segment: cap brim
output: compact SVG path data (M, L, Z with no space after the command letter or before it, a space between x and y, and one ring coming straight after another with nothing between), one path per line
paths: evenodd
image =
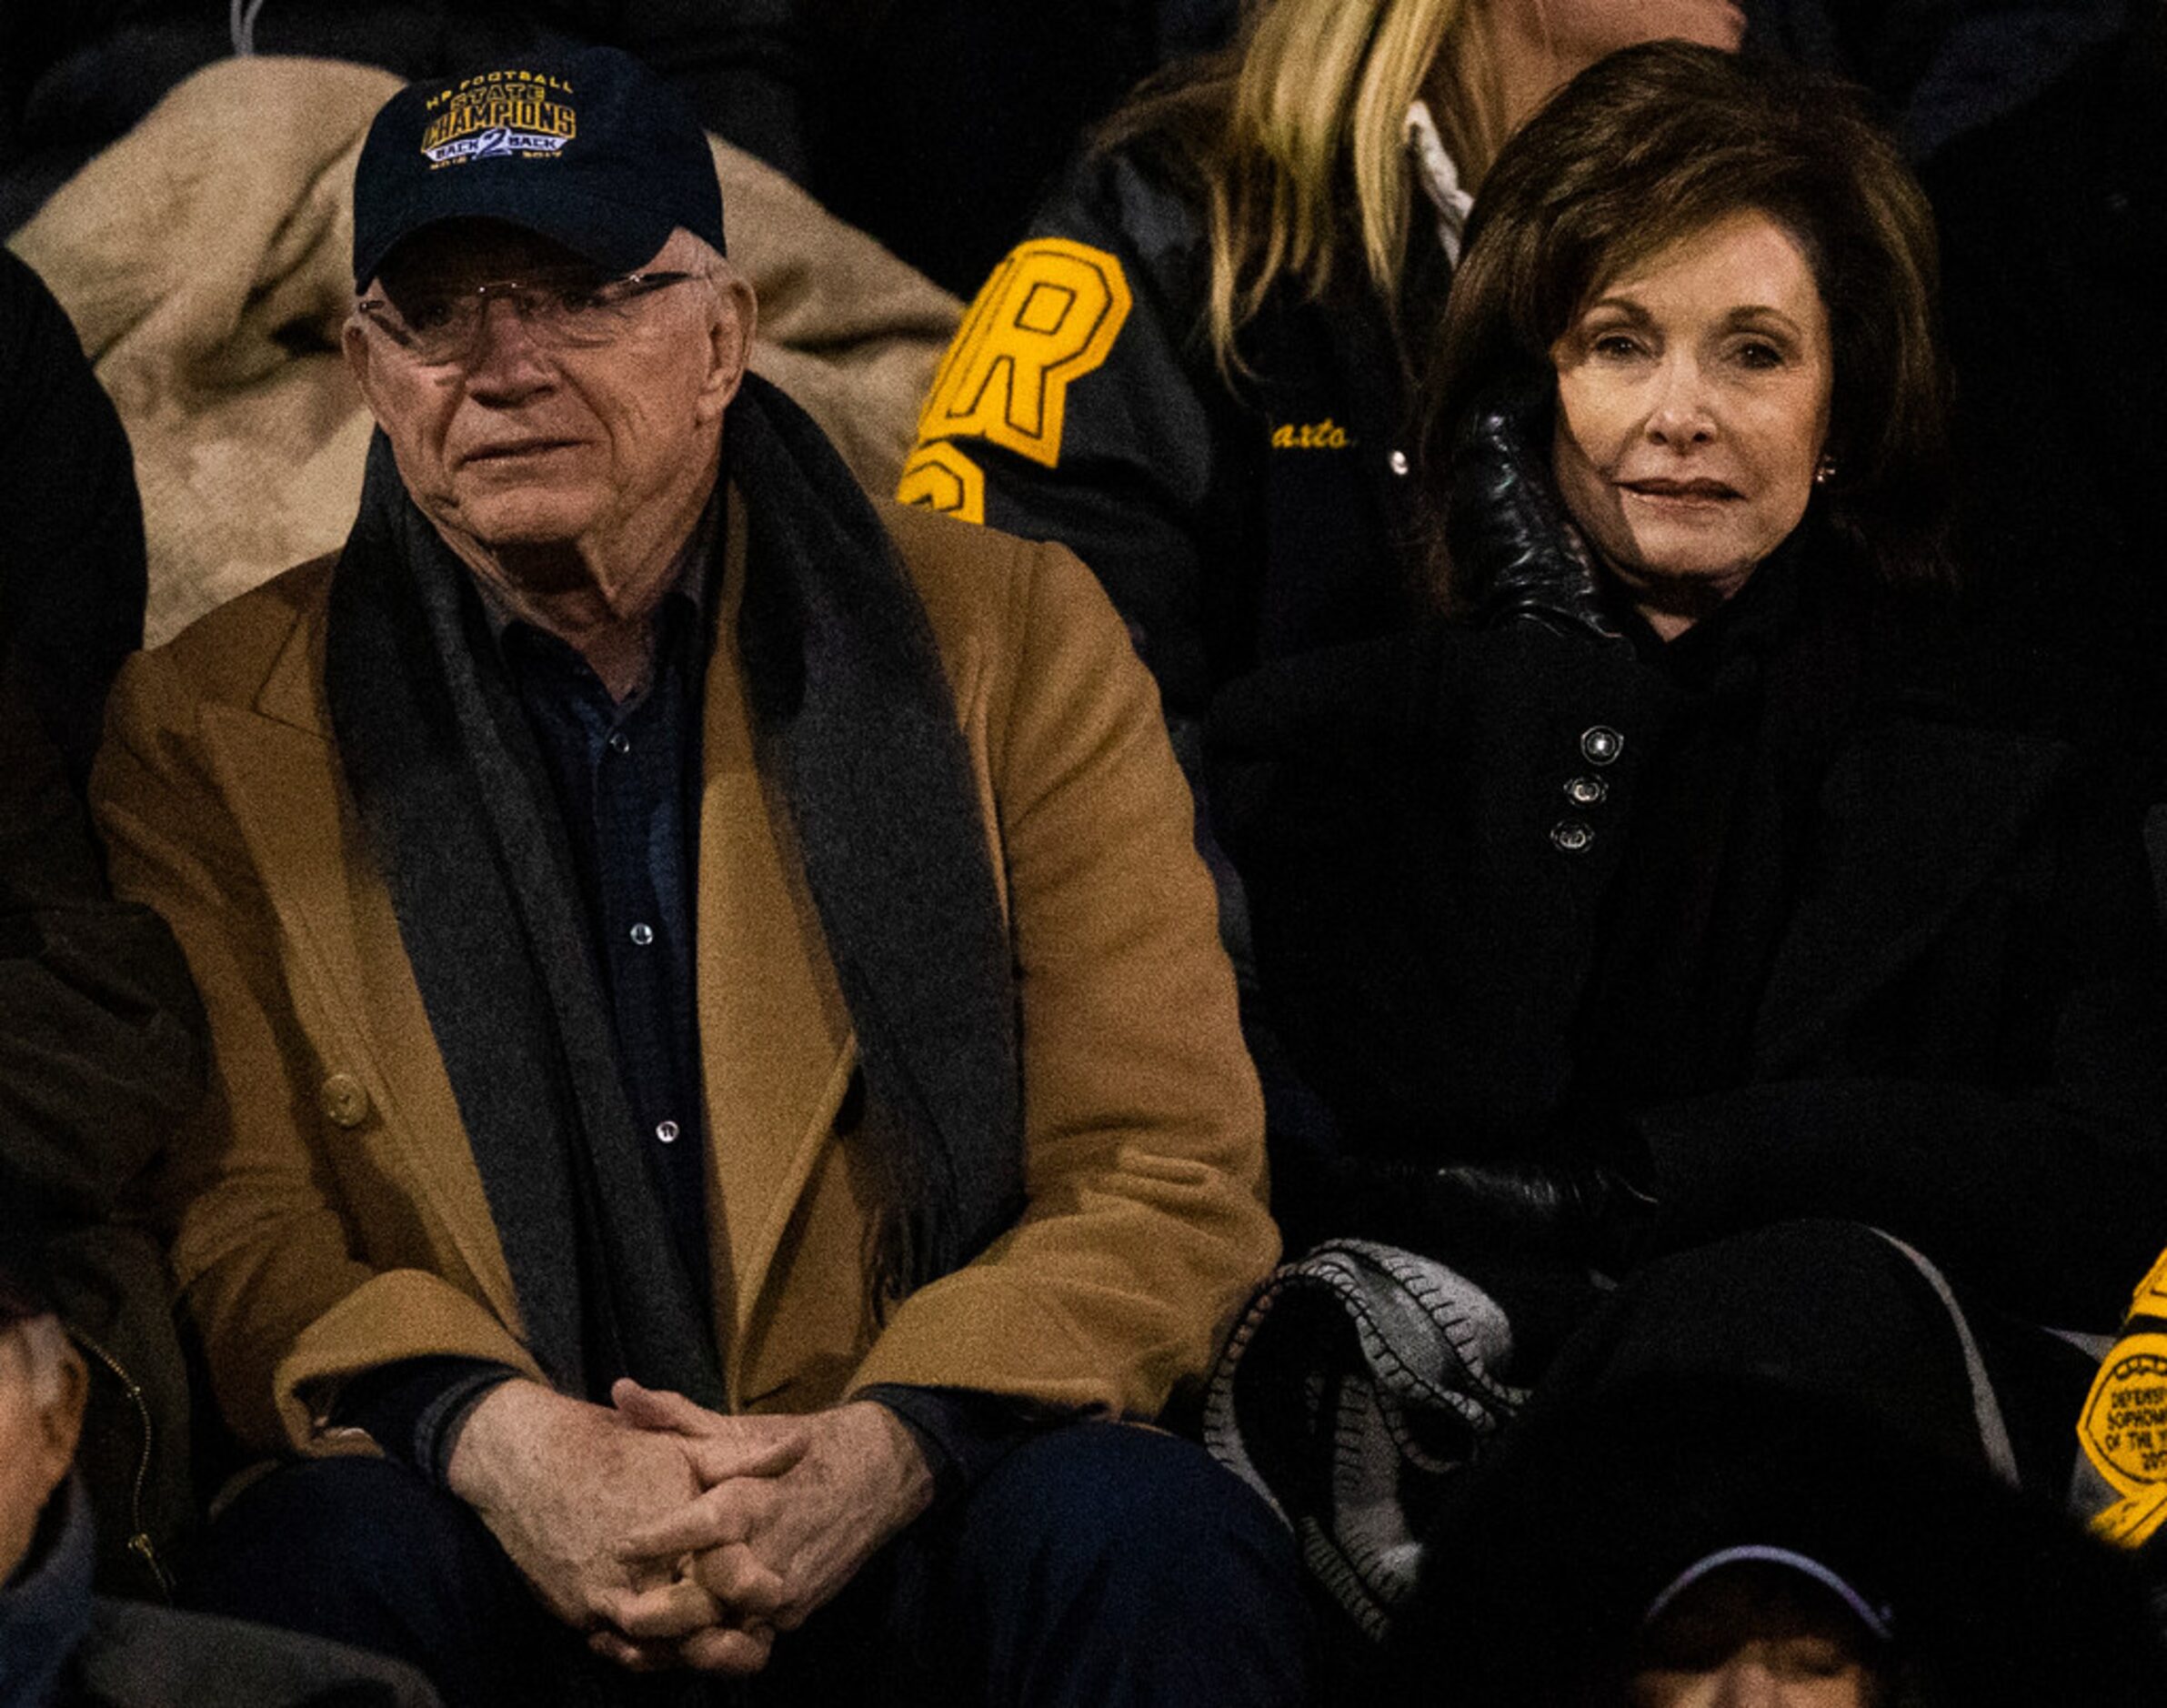
M633 272L652 259L668 240L675 228L667 216L572 186L555 186L547 197L507 194L502 182L467 168L443 175L444 182L431 181L421 195L411 197L395 218L386 221L367 249L356 246L355 268L356 289L366 286L396 248L424 229L459 220L487 220L521 228L557 243L611 273Z
M1894 1640L1889 1608L1877 1605L1840 1572L1816 1558L1791 1548L1764 1543L1723 1546L1695 1560L1660 1591L1642 1616L1643 1625L1652 1625L1692 1587L1718 1572L1741 1565L1773 1566L1812 1581L1835 1598L1872 1637L1884 1643Z

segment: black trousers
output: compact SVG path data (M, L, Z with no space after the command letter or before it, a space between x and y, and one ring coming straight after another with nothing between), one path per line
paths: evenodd
M799 1631L779 1637L767 1672L744 1685L675 1673L635 1678L599 1660L534 1601L507 1557L469 1508L403 1467L377 1459L336 1458L285 1466L246 1489L215 1526L189 1600L210 1610L335 1638L409 1661L432 1677L449 1708L547 1703L809 1708L983 1704L1058 1708L1296 1704L1307 1700L1312 1637L1293 1541L1259 1497L1191 1443L1158 1432L1106 1422L1057 1428L1018 1445L958 1501L913 1524Z

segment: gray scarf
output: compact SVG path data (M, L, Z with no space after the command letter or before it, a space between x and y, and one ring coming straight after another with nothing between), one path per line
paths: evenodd
M546 775L464 569L406 494L381 434L372 447L361 507L332 587L326 686L340 754L457 1100L537 1361L560 1390L600 1396L619 1373L717 1406L723 1392L711 1317L677 1254L621 1089L606 1007L580 923L578 890ZM761 762L791 812L811 892L857 1035L875 1140L891 1189L875 1282L890 1298L963 1264L1014 1218L1022 1194L1021 1087L1011 963L966 749L925 614L878 517L819 430L780 392L749 377L727 417L732 479L746 506L749 549L737 635Z

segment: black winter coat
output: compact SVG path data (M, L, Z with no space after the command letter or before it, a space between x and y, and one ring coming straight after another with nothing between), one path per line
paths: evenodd
M1216 813L1250 896L1266 1007L1294 1066L1328 1107L1337 1155L1275 1157L1289 1241L1354 1231L1422 1245L1420 1227L1359 1225L1400 1194L1374 1187L1440 1163L1594 1155L1637 1175L1662 1201L1654 1250L1804 1215L1862 1221L1894 1231L1993 1300L2035 1321L2109 1329L2159 1244L2167 1113L2167 1000L2136 797L2067 742L1996 724L1957 681L1881 658L1891 629L1819 558L1800 567L1807 619L1787 629L1767 663L1769 704L1784 693L1821 734L1802 745L1778 833L1782 870L1758 964L1723 969L1733 1051L1686 1074L1687 1095L1590 1103L1588 1070L1610 1030L1638 1017L1590 1011L1616 940L1636 841L1679 833L1640 812L1641 796L1684 724L1660 650L1519 621L1483 630L1452 625L1277 666L1228 692L1212 726Z

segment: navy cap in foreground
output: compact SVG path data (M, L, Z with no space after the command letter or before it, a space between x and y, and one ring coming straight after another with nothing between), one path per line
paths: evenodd
M416 81L390 98L373 121L356 169L353 262L356 289L367 285L395 246L422 227L449 218L489 218L513 224L558 242L611 272L631 272L651 259L675 228L683 226L720 251L724 246L721 197L707 138L683 98L637 60L612 47L515 55L465 75Z

